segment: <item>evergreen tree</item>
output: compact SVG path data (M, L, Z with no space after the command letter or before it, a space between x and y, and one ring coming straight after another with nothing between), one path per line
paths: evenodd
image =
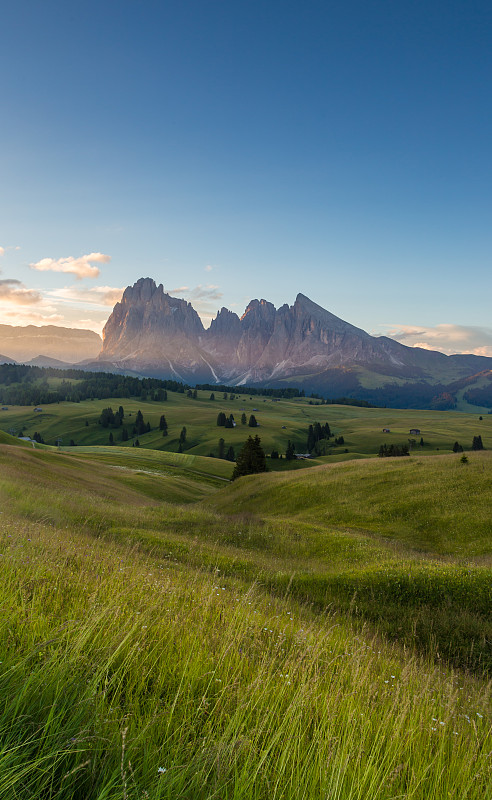
M193 399L197 399L198 395L197 396L197 391L196 388L193 392Z
M71 439L69 443L69 446L73 447L74 445L75 447L75 443L73 439ZM110 436L112 435L111 433Z
M456 441L453 446L453 452L457 453L459 452L463 452L463 447Z
M247 423L247 418L245 413L243 412L241 416L241 423L242 425L246 425Z
M254 415L252 414L249 419L248 424L249 427L257 427L258 425L258 424Z
M217 417L217 426L225 426L226 424L226 416L224 412L219 412L218 416Z
M485 449L484 448L482 441L481 435L473 437L472 450L476 451L481 450Z
M183 427L180 434L179 441L181 445L185 443L186 441L186 433L187 435L186 427Z
M128 441L128 432L125 426L122 428L121 439L123 442Z
M288 442L286 450L285 457L287 460L291 460L295 458L295 447L293 443L292 444L290 440L288 440Z
M137 436L141 435L147 431L147 427L144 421L142 413L139 409L137 412L135 423L135 429Z
M236 461L236 465L233 472L231 480L234 480L242 476L252 474L259 473L267 471L266 460L265 454L261 446L261 439L257 436L253 437L249 436L245 444L239 454Z
M122 421L124 417L124 411L123 406L120 405L118 411L120 417Z
M168 428L166 420L165 415L161 415L159 425L159 429L163 432L163 436L167 435L168 431Z
M85 422L85 426L88 427L89 425L89 423L87 419Z
M114 424L114 414L112 409L113 408L109 407L102 410L99 420L99 424L106 428Z
M212 393L211 392L209 400L214 401L215 399L215 395L216 394Z
M227 451L226 455L225 456L226 460L233 462L235 461L235 454L234 447L230 446Z
M317 439L316 439L314 430L313 425L310 424L309 427L308 432L307 447L307 451L311 453L315 446Z
M114 444L114 439L113 434L111 431L109 434L109 444L112 445Z
M133 446L135 447L139 447L140 445L139 439L138 438L134 441Z
M218 458L223 459L225 455L225 440L222 438L219 439L218 448Z
M270 457L272 459L279 459L279 454L277 450L272 450Z

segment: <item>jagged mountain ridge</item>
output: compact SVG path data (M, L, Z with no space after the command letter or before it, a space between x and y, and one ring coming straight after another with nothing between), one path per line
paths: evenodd
M407 347L387 337L375 337L335 316L300 293L292 306L284 305L277 309L267 300L251 300L242 317L223 307L206 331L191 303L170 296L150 278L142 278L125 290L121 301L115 305L103 331L103 347L98 361L144 374L179 379L188 382L211 382L232 384L304 385L329 393L331 384L345 374L352 376L347 385L353 385L354 373L358 384L361 371L381 376L381 382L391 379L439 383L445 374L447 383L492 368L492 358L469 355L447 356L439 352Z

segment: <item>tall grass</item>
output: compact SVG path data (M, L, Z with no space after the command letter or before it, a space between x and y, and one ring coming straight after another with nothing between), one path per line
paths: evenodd
M1 540L0 604L4 610L0 628L1 667L0 684L0 797L72 800L158 798L258 798L335 798L346 799L411 797L417 800L490 798L490 686L413 657L405 658L377 639L355 634L339 616L317 617L290 598L276 599L260 589L172 564L131 549L79 533L4 515Z

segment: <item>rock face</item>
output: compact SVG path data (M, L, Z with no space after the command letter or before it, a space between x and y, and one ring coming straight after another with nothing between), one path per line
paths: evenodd
M327 392L335 374L364 370L392 378L438 382L440 373L458 379L492 367L492 359L469 356L449 356L436 352L407 347L386 337L374 337L333 315L302 294L298 295L293 306L284 305L277 309L267 300L252 300L241 318L226 308L220 310L208 330L204 329L198 314L188 302L170 296L150 278L141 278L134 286L126 288L122 300L115 307L105 326L100 361L144 374L193 382L225 383L234 385L263 384L307 385Z

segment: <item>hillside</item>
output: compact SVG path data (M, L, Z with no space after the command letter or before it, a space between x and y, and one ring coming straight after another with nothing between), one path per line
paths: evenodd
M9 611L0 625L0 727L0 796L41 797L51 800L98 800L102 798L210 800L214 797L266 800L303 796L387 800L405 796L420 800L483 800L490 788L490 685L482 670L492 668L490 616L490 454L472 454L467 465L455 457L371 460L320 467L300 473L244 478L229 486L205 471L218 460L187 457L170 462L170 454L94 447L68 453L0 444L1 561L0 600Z

